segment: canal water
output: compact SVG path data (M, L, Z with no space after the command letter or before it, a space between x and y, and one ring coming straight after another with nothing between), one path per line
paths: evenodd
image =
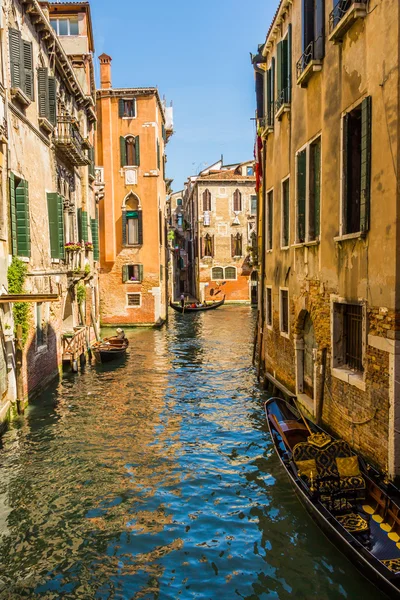
M167 329L129 331L130 353L123 361L105 366L92 365L79 375L68 374L33 403L24 419L14 425L3 437L0 453L0 598L14 600L21 598L70 599L168 600L185 599L227 600L306 599L380 599L380 595L326 539L300 506L272 449L263 414L263 394L257 386L251 362L254 315L248 307L225 307L214 312L194 315L172 314Z

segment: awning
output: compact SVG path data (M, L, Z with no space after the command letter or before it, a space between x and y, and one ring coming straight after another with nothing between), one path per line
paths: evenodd
M8 294L0 295L0 304L8 303L23 302L29 302L33 303L42 302L53 302L59 300L59 294L42 294L38 293L36 294Z

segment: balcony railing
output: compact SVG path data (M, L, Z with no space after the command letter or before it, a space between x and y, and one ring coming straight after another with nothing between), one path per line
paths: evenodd
M305 87L308 80L314 71L320 71L322 67L323 46L323 38L319 37L317 40L313 40L306 48L304 52L298 61L296 66L297 72L297 83Z
M280 92L275 103L275 114L280 113L285 106L290 105L290 88L285 88L280 91Z
M334 8L330 14L329 19L329 33L331 34L336 28L349 11L351 8L355 8L360 7L365 12L367 8L367 4L368 0L339 0L339 1Z
M67 158L74 166L82 166L90 164L90 160L87 155L84 149L84 140L75 121L69 116L62 115L57 117L57 126L56 126L54 142L56 146Z

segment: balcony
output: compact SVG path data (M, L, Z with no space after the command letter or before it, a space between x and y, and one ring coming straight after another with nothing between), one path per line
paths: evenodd
M90 160L84 149L84 140L75 121L69 116L62 115L57 118L57 123L55 131L54 142L57 149L75 166L84 166L90 164Z
M316 41L312 41L307 47L305 51L297 63L297 85L299 85L303 88L307 87L309 81L315 72L318 72L322 70L322 60L316 57L320 54L316 52Z
M281 120L284 113L290 112L290 88L284 88L279 92L278 97L275 103L275 115L276 119Z
M367 9L368 0L340 0L338 2L329 16L329 40L338 43L342 42L344 35L357 20L365 18L368 12Z

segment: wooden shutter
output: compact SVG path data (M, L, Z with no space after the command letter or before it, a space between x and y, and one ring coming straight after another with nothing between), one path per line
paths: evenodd
M122 245L125 246L127 245L127 223L126 210L122 210Z
M12 255L15 256L17 255L17 233L16 214L15 191L15 177L12 172L9 179L10 193L10 206L11 228Z
M88 217L87 212L82 210L82 208L78 208L78 229L79 241L89 242L88 241Z
M60 248L59 233L58 210L58 193L48 193L47 196L48 216L49 222L50 250L50 254L51 258L60 258Z
M97 219L92 218L91 221L92 240L93 244L93 257L95 261L99 261L99 242L98 227L98 223Z
M235 255L235 235L233 234L231 234L231 257L234 257Z
M281 99L281 93L283 88L282 81L283 58L283 43L279 42L277 46L277 98L280 103Z
M321 182L321 139L312 144L310 148L310 159L311 163L310 167L310 177L312 188L310 191L310 212L311 210L311 204L313 209L313 223L310 222L310 233L309 238L314 239L320 235L320 204Z
M143 244L143 224L142 211L138 211L138 244L141 245Z
M59 250L59 258L64 259L65 257L64 231L64 208L63 199L61 195L57 193L58 207L58 228Z
M11 84L12 88L22 88L22 78L21 55L21 35L19 31L14 29L9 29L10 62L11 78Z
M275 112L275 101L276 97L275 88L275 57L273 57L271 61L271 92L272 112L272 123Z
M315 41L314 48L314 58L320 60L324 59L325 51L325 0L316 0L315 15L315 22L314 27L315 31L314 36Z
M49 111L48 76L48 72L47 68L40 67L38 70L38 98L39 112L39 116L43 118L49 118Z
M239 234L238 239L238 247L239 253L238 251L238 256L242 256L243 254L243 238L242 234Z
M349 176L348 171L348 150L349 138L348 134L349 126L349 114L346 114L343 118L343 138L342 145L343 143L342 152L343 171L342 176L342 205L343 203L342 216L343 224L342 229L342 233L347 233L347 219L348 189L348 180Z
M57 117L57 107L56 78L52 76L48 76L48 92L49 112L49 116L48 118L51 124L55 125Z
M119 117L122 118L124 117L125 111L125 106L123 98L119 99Z
M271 110L272 95L271 94L272 90L271 85L271 68L267 71L266 76L267 87L266 94L266 107L267 125L270 126L272 125Z
M257 118L261 119L264 115L264 109L263 111L264 103L264 75L256 71L255 76L256 98Z
M289 24L288 28L286 48L286 63L287 77L285 85L287 88L287 96L285 100L290 103L291 101L292 76L292 26L293 25Z
M157 142L157 169L160 169L161 164L160 153L160 145L158 139ZM135 146L136 148L136 145Z
M139 281L142 282L143 280L143 266L141 263L139 266L138 264L139 270Z
M166 125L162 124L162 137L165 144L166 141L166 133L165 126Z
M124 283L128 281L128 265L123 265L122 268L122 282Z
M215 251L215 237L213 234L211 237L211 256L214 257Z
M135 139L135 160L136 166L140 166L140 143L139 136L136 136Z
M301 19L302 25L302 50L304 54L309 44L315 40L314 33L314 0L302 0L302 15ZM324 4L325 1L326 0L322 0Z
M296 242L305 242L306 211L306 172L307 154L305 149L302 152L298 153L297 158L297 238Z
M34 87L33 64L32 47L32 43L22 39L23 66L24 74L24 90L26 95L32 100L34 99Z
M17 246L18 256L30 257L31 244L30 235L29 195L28 182L21 179L15 189L16 213L17 237Z
M372 110L372 99L370 95L362 102L361 111L361 185L360 218L360 231L365 232L369 230L370 222L370 191L371 169L371 150Z
M122 136L120 136L120 161L121 167L123 167L127 165L126 146L126 141L124 137Z

